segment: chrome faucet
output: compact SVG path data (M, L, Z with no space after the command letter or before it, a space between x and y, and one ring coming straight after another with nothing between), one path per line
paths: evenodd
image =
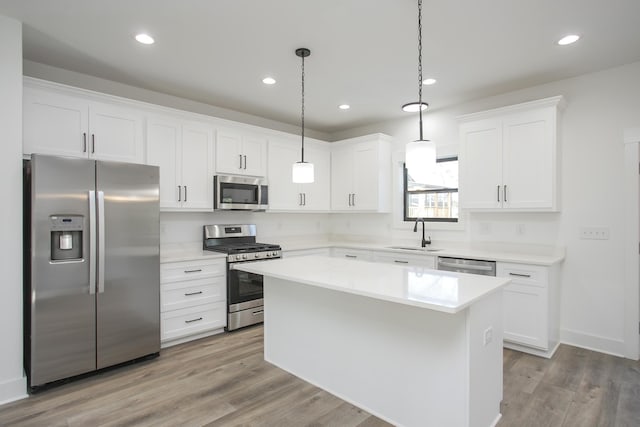
M431 238L425 239L425 225L424 218L417 218L414 227L413 231L417 233L418 222L422 222L422 234L421 247L426 247L426 246L431 244Z

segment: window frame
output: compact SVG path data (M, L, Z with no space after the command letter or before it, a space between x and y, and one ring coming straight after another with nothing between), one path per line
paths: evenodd
M459 196L459 185L456 189L451 188L434 190L410 191L407 189L408 185L408 170L404 161L402 165L403 169L403 221L408 222L415 222L418 218L407 217L407 207L409 194L426 194L449 193L456 192ZM422 218L425 222L440 223L459 223L460 217L460 211L458 208L458 218L442 218L428 217ZM459 157L457 155L453 155L436 159L436 163L440 163L450 161L459 161Z

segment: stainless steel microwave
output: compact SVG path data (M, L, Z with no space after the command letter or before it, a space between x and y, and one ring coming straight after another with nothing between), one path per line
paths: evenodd
M258 211L268 209L268 189L267 180L263 178L246 177L225 175L216 175L214 178L214 209L219 210L241 210Z

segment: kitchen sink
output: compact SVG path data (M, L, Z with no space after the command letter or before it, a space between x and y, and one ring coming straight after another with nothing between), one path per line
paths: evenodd
M443 250L440 248L431 248L427 247L423 248L422 247L402 246L390 246L386 248L392 249L409 250L414 251L431 252L435 252Z

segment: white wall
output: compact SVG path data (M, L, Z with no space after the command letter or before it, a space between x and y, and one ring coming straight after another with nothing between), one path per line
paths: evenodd
M4 244L0 250L0 271L2 275L0 282L0 340L2 350L0 352L0 404L24 397L26 392L26 383L23 372L22 309L22 130L22 28L20 22L0 15L0 84L0 169L2 176L0 180L0 193L3 201L1 210L0 231Z
M328 214L296 213L292 214L282 213L262 213L229 211L229 212L195 213L173 213L167 212L161 213L161 245L182 244L202 244L203 225L214 224L256 224L258 241L264 243L279 243L282 239L291 240L307 238L316 239L326 237L329 233L330 222Z
M562 271L562 304L561 335L565 342L617 354L624 354L624 240L625 236L623 204L624 158L623 129L640 125L640 62L485 99L426 114L426 136L450 151L457 138L456 116L464 114L557 95L565 96L566 106L561 122L561 213L539 214L471 213L463 231L448 231L430 230L434 240L460 240L500 242L515 242L566 246L566 256ZM400 230L389 227L390 215L368 216L363 222L347 215L332 216L332 231L370 236L372 232L381 233L389 238L407 238L410 223ZM353 130L332 136L335 140L376 132L388 133L396 138L396 150L402 150L403 143L416 138L418 131L416 117ZM604 241L578 239L578 231L581 226L609 227L611 239ZM518 234L516 227L524 224L524 234Z

